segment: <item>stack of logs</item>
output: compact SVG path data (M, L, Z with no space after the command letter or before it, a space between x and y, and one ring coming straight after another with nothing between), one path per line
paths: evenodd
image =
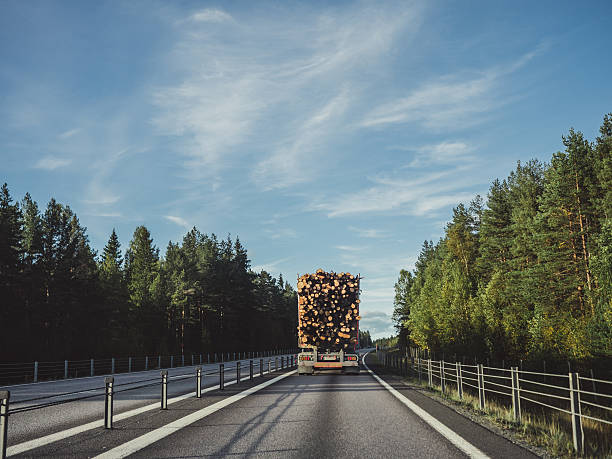
M321 268L314 274L304 274L298 278L298 312L299 316L298 339L301 347L315 346L334 351L342 349L354 350L356 346L358 337L359 305L359 276L354 276L348 273L325 272Z

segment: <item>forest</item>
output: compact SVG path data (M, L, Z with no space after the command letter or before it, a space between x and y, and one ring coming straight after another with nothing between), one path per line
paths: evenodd
M297 293L280 275L278 280L265 271L252 272L246 249L237 238L218 239L214 234L206 235L194 228L185 235L181 243L169 243L162 258L146 226L137 226L127 250L123 252L114 229L100 255L90 245L86 231L71 208L52 199L43 212L27 193L21 202L14 202L5 183L0 192L0 345L0 361L47 361L133 355L178 354L294 348L297 342Z
M588 141L582 133L571 129L563 138L564 151L554 153L548 164L535 160L518 164L506 179L492 182L485 202L478 196L469 204L456 207L441 239L436 243L425 241L413 271L402 270L395 286L394 317L401 345L409 345L439 353L474 356L493 359L497 362L524 359L594 360L612 357L612 113L605 116L595 141Z

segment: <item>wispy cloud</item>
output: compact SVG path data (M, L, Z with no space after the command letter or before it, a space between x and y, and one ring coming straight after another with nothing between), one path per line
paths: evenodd
M279 272L278 266L294 258L292 257L286 257L277 260L262 264L251 267L254 272L266 271L270 273L274 273Z
M113 193L108 190L100 190L93 199L85 199L81 201L87 204L102 205L108 205L117 203L120 199L120 196Z
M380 177L371 179L374 185L358 193L359 199L355 199L355 193L348 193L331 200L312 204L311 209L326 212L329 217L337 217L357 214L362 215L369 213L392 213L422 216L431 211L472 199L475 193L460 190L462 188L473 184L469 178L459 173L468 169L455 169L424 174L419 177Z
M250 178L260 188L266 190L286 187L315 179L322 159L342 132L355 125L348 121L348 111L368 83L363 77L363 69L377 67L387 55L400 31L418 29L420 10L415 7L370 7L361 5L347 10L329 9L283 15L282 23L273 15L244 18L234 13L231 40L222 29L202 29L200 22L217 22L230 20L223 11L206 9L191 15L190 20L180 24L179 42L166 62L180 74L180 84L157 87L152 95L156 110L151 121L157 133L168 137L184 155L185 173L197 183L204 177L216 176L238 160L255 166L250 171Z
M355 252L361 251L365 249L365 247L359 246L340 245L336 245L335 248L342 251Z
M270 239L290 239L297 238L298 234L296 231L290 228L275 228L273 229L268 229L264 230Z
M69 130L62 133L58 135L58 139L59 138L63 140L67 139L75 135L81 131L81 129L79 128L76 128Z
M433 164L455 164L459 162L465 163L473 161L477 159L472 146L460 141L446 141L439 143L430 145L426 145L413 149L407 149L415 152L414 158L407 166L415 168L426 166Z
M220 23L225 22L232 21L232 16L222 10L209 8L210 9L204 9L193 13L190 17L191 20L197 22L205 22Z
M484 119L482 115L504 104L503 97L498 90L504 77L522 68L545 48L539 45L535 50L525 54L510 64L492 67L478 72L463 72L438 78L411 91L408 95L382 104L375 108L361 120L360 126L372 128L416 122L427 128L434 130L444 130L462 128L478 123Z
M318 109L306 120L297 124L294 135L289 135L285 140L285 144L277 148L274 153L258 164L253 175L256 182L265 189L281 188L311 180L313 174L318 168L318 163L315 158L320 157L325 150L324 146L330 133L337 133L338 123L345 111L349 103L349 95L347 90L343 89L338 95ZM303 160L306 155L309 159L307 166ZM295 166L301 164L300 168Z
M358 234L358 236L365 238L372 238L377 239L387 237L389 233L387 230L357 228L353 226L348 227L349 230Z
M35 168L49 170L55 170L55 169L67 166L71 164L72 160L67 158L60 158L52 156L47 156L37 161L34 165Z
M185 228L189 228L191 226L190 225L186 220L182 218L177 216L165 215L164 218L171 222L176 224Z

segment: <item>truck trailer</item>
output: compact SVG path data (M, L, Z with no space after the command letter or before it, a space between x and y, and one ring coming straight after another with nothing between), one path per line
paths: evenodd
M312 374L316 371L333 370L340 370L344 373L359 373L359 358L357 352L359 345L359 312L360 276L347 273L326 272L320 269L313 274L305 274L298 277L298 346L300 350L298 357L298 374Z

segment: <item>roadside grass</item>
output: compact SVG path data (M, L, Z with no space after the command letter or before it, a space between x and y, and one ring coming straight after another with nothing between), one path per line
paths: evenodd
M513 419L511 402L503 403L497 398L487 395L485 410L480 409L478 396L470 392L470 388L464 386L463 399L459 398L458 392L451 382L446 384L446 393L442 393L440 384L435 384L430 388L427 384L425 371L424 377L420 382L417 376L401 376L412 385L418 386L427 392L433 393L454 405L466 408L471 414L485 418L501 428L511 431L515 436L531 445L543 448L553 457L564 458L612 458L612 426L585 418L582 421L585 441L583 454L575 453L573 447L571 418L568 414L534 407L521 406L521 424L517 423ZM398 375L397 371L382 366L375 353L371 353L374 363L381 371ZM583 409L583 414L592 414Z

